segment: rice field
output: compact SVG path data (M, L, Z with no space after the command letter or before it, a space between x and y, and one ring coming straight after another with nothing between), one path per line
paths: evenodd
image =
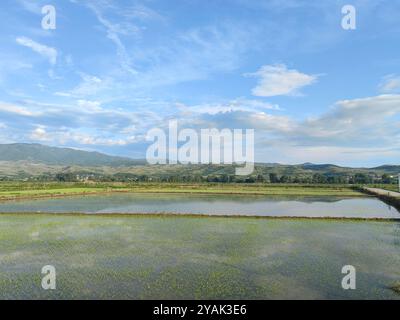
M397 288L400 278L400 226L398 222L304 220L300 219L277 219L174 217L85 216L34 214L5 214L0 216L0 299L356 299L400 299ZM41 268L46 265L53 265L57 272L57 289L46 291L41 288ZM357 290L343 290L341 286L343 276L341 272L343 265L353 265L357 271Z
M42 198L92 194L123 193L172 193L183 194L187 193L198 194L236 194L259 195L287 195L310 196L363 196L363 194L349 186L343 185L326 185L264 184L216 184L212 183L204 184L153 183L65 183L45 182L41 183L37 182L0 182L0 201L19 199Z

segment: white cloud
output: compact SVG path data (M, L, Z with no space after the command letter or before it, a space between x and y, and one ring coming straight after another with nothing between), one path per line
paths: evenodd
M72 95L71 93L65 92L55 92L54 94L55 96L66 97L71 97Z
M399 76L392 74L390 75L388 75L383 78L379 86L379 90L384 93L388 93L397 92L400 90L400 76Z
M221 103L212 103L190 106L179 103L176 105L184 112L190 112L204 114L214 114L230 112L237 111L258 112L268 110L272 110L281 111L279 105L266 102L258 100L254 100L241 98L236 99Z
M23 46L30 48L37 53L48 59L51 64L55 65L57 61L57 54L58 54L56 49L39 43L34 41L31 39L24 37L18 37L16 40L17 43Z
M85 109L85 110L94 111L100 111L104 110L101 108L101 102L99 101L80 100L79 100L77 102L78 106Z
M107 38L111 40L116 46L117 50L117 54L122 68L127 72L135 76L138 73L132 65L131 59L124 44L121 39L119 35L130 35L138 33L139 29L137 26L127 21L120 22L114 23L104 17L102 10L102 5L99 5L95 2L91 2L86 5L94 12L99 22L106 28ZM114 7L106 4L107 11Z
M26 10L32 13L37 14L41 14L41 6L36 2L38 1L26 0L18 0L18 3Z
M400 154L400 95L380 95L364 98L338 101L332 108L318 116L301 121L295 119L289 116L269 114L265 112L235 111L212 114L200 114L200 120L192 115L188 118L187 123L199 126L210 124L219 128L254 128L256 133L256 155L257 161L269 162L292 163L312 162L321 163L331 163L363 166L366 162L375 164L392 163L398 161Z
M38 141L50 141L48 134L43 126L39 126L31 132L30 139Z
M317 136L322 136L322 132L325 136L329 136L334 139L346 139L354 142L363 139L367 140L372 139L378 139L383 143L383 139L393 139L392 133L387 135L389 130L396 130L396 121L394 116L400 113L400 95L382 95L358 99L338 101L331 111L317 118L309 120L305 122L305 127L310 135Z
M74 105L59 105L35 103L34 101L24 101L20 106L0 103L0 119L8 128L2 132L7 133L7 139L20 140L50 141L56 144L85 145L116 147L121 147L142 141L140 137L146 133L149 128L158 127L162 128L172 116L179 119L179 128L251 128L256 130L256 149L259 161L291 163L302 162L318 162L353 163L361 163L372 160L379 164L380 159L395 159L400 154L400 103L400 95L393 94L338 101L328 111L314 117L301 121L286 115L269 113L270 104L255 100L248 100L240 98L223 103L214 103L188 106L181 104L169 106L177 112L171 115L170 111L154 115L144 112L136 113L120 110L110 110L101 106L101 101L78 99Z
M48 132L45 126L39 126L30 133L29 138L34 141L48 142L51 141L60 144L65 144L71 142L83 145L112 146L125 146L136 141L135 136L130 136L121 138L117 138L103 137L98 134L92 134L80 132L76 130L71 130L63 129L59 130L55 129Z
M63 144L67 142L73 142L77 143L81 145L87 145L108 146L125 146L136 141L135 136L131 136L120 138L116 138L102 137L98 135L72 131L63 131L59 132L55 132L54 135L55 140Z
M308 75L293 69L289 69L283 64L278 64L274 65L266 65L261 67L256 73L247 74L245 75L259 78L258 84L252 91L253 95L257 96L266 97L285 95L294 95L299 94L299 89L312 84L316 82L318 77L317 75Z
M398 159L400 155L400 150L385 148L363 148L328 146L305 146L269 145L262 149L258 157L260 161L290 164L296 164L309 162L320 163L332 163L338 165L360 167L364 167L367 162L379 165L386 164L382 161L383 157L389 164L392 160L387 159Z
M120 10L120 14L125 17L129 19L151 20L163 20L163 17L158 13L152 9L142 4L136 4L128 8L124 8L123 10Z
M207 25L182 31L157 43L157 45L150 48L145 47L132 51L134 60L139 64L149 66L140 73L135 82L135 86L140 88L173 85L190 81L207 79L211 75L219 72L230 73L238 69L243 62L243 55L248 49L254 45L252 34L253 28L241 25L228 23L224 23L211 26Z
M74 104L56 104L42 103L30 100L20 101L20 105L7 104L0 102L0 118L8 130L3 132L14 140L21 141L50 141L55 144L64 144L69 143L86 145L117 146L124 146L136 141L140 137L140 133L144 131L142 127L147 125L151 115L145 112L128 112L121 110L114 110L102 109L100 101L90 100L79 100Z
M334 153L335 148L346 150L348 157L361 157L359 151L364 149L364 154L372 153L376 150L397 149L400 153L400 95L381 95L366 98L338 101L332 108L318 116L300 121L285 115L276 115L260 110L222 110L217 108L214 113L211 107L195 112L188 113L187 110L196 111L197 108L189 107L182 110L179 118L183 125L200 127L205 126L211 126L219 128L254 128L261 141L257 144L260 153L267 153L268 148L274 147L284 150L302 150L330 150ZM305 152L304 157L309 157L309 161L314 161L312 152L308 156ZM354 154L348 153L354 150Z
M358 99L338 101L329 111L319 116L301 121L296 121L288 117L283 117L276 121L281 123L281 126L271 126L271 122L266 120L260 116L256 122L254 116L248 117L248 121L253 120L260 129L270 130L281 139L282 145L286 144L302 146L330 146L360 148L395 147L399 147L400 129L400 123L397 116L400 115L400 95L380 95L376 96Z
M81 77L82 81L79 85L69 92L62 94L70 94L70 96L85 96L97 94L100 90L104 89L108 85L104 81L96 76L91 75L83 73L79 73ZM60 95L60 93L57 94Z
M50 79L55 80L60 80L63 78L61 77L55 74L57 73L53 72L55 71L51 69L49 70L48 71L48 75Z
M16 114L22 116L28 116L30 117L35 116L40 114L37 112L33 112L28 109L24 107L19 106L0 102L0 112L3 112Z

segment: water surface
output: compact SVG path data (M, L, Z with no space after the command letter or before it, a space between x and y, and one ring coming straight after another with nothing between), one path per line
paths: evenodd
M396 299L400 298L390 287L400 283L400 226L399 222L373 221L330 221L322 220L201 218L195 217L103 216L87 215L83 216L10 214L0 216L0 299ZM57 271L57 290L44 291L41 287L41 268L46 265L53 265ZM341 272L344 265L353 265L357 272L357 290L342 290L341 283L343 276Z
M293 217L336 217L365 218L400 218L400 214L396 209L373 197L359 197L349 198L329 196L304 197L288 196L261 196L239 195L202 195L180 194L112 194L108 195L96 195L34 200L28 200L0 203L0 212L6 213L19 212L85 213L91 214L120 213L162 213L185 214L226 215Z

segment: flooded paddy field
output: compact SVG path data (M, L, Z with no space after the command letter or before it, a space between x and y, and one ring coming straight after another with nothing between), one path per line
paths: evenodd
M395 221L375 221L286 219L165 216L126 216L25 214L0 214L0 299L356 299L396 299L400 296L390 288L400 282L400 223ZM44 291L41 286L41 268L46 265L53 265L57 272L57 290ZM353 265L357 271L357 290L343 290L341 284L343 276L341 272L344 265Z
M124 194L95 195L41 199L0 202L0 212L8 213L12 212L61 213L116 214L120 213L127 214L158 214L162 213L183 214L221 215L287 217L296 217L373 218L400 219L400 213L394 208L374 197L368 196L349 197L337 196L266 196L244 195L210 195L188 194L143 194L128 193Z

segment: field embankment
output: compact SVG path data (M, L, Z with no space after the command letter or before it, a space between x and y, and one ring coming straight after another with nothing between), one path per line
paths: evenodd
M373 195L377 197L383 201L391 205L397 209L400 210L400 193L398 192L386 190L378 188L362 187L362 191L368 194Z

